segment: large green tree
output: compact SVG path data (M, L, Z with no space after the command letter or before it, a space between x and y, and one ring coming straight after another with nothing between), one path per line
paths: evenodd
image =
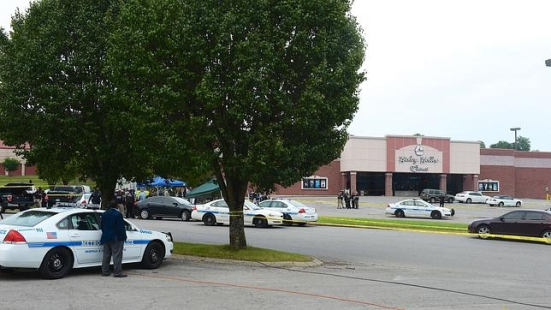
M235 249L246 248L246 240L243 225L243 205L249 183L260 189L271 189L274 184L291 185L339 156L348 138L347 128L358 107L358 87L365 77L359 70L364 58L364 44L359 26L350 12L352 0L236 0L230 1L208 0L129 0L122 11L120 27L113 37L110 65L117 78L117 84L124 92L125 100L141 103L148 117L163 120L172 139L183 148L192 148L194 153L207 160L218 179L224 198L230 206L231 215L229 236L230 244Z
M12 20L12 31L9 36L2 30L0 44L0 137L6 144L17 146L30 164L37 164L39 176L51 182L56 182L80 176L85 176L94 179L104 195L103 202L108 203L119 176L142 178L151 175L151 149L161 149L163 142L148 133L154 131L155 124L142 124L130 104L121 98L111 80L111 73L106 66L108 42L113 29L118 27L114 23L122 1L112 0L41 0L30 4L26 12L16 12Z
M516 150L523 151L530 151L531 149L531 144L529 138L524 137L522 136L518 136L517 140L516 144L517 142ZM515 149L515 142L499 141L500 142L491 145L490 148L514 149Z

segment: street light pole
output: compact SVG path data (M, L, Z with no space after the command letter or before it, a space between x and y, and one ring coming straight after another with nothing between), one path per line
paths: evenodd
M510 130L515 132L514 150L517 150L517 131L518 131L522 129L519 127L512 127L514 128L510 128Z

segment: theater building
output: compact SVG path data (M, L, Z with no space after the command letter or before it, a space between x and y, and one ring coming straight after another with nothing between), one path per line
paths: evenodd
M525 152L502 149L481 149L478 141L454 141L449 138L418 136L387 136L383 138L350 136L340 158L319 169L314 175L305 177L299 182L288 188L277 187L275 195L337 195L340 190L345 189L367 196L417 196L425 188L441 189L451 194L457 193L465 190L480 191L488 195L504 194L524 198L544 198L551 185L551 152Z
M0 173L3 175L21 176L28 175L36 175L36 168L33 166L27 166L26 162L27 161L20 156L15 153L16 149L14 147L4 145L3 141L0 140L0 163L3 163L6 158L12 158L18 160L20 164L18 166L17 170L10 172L5 169L3 165L0 164Z

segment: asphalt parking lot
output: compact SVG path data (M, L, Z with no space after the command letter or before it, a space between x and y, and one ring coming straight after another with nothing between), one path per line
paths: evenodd
M361 217L383 219L396 219L396 217L385 214L385 209L388 204L397 202L401 200L413 198L419 199L416 197L397 197L375 196L360 196L359 205L359 209L337 209L337 197L321 196L284 196L287 198L295 199L311 207L316 207L317 211L320 216L332 216L362 218ZM456 203L446 203L444 207L453 208L456 212L455 216L443 219L460 223L469 223L473 220L481 218L496 217L518 207L492 207L486 204L467 204L454 202ZM524 202L520 208L525 209L545 209L551 207L551 201L547 201L543 199L520 199Z
M248 242L261 247L283 247L291 240L296 243L296 248L323 259L323 264L314 266L270 266L260 263L245 263L181 257L171 257L157 270L146 270L131 266L123 267L130 277L123 279L101 277L99 268L76 269L66 278L54 281L41 280L33 271L0 275L0 290L5 298L0 298L0 309L91 309L102 308L133 309L167 309L180 308L203 309L425 309L516 309L551 308L551 300L546 293L538 288L544 287L550 275L546 268L536 271L535 266L544 265L548 249L545 245L513 242L490 242L464 236L425 234L394 231L341 229L333 227L307 227L261 229L247 228ZM292 197L308 205L316 207L320 216L335 216L381 218L396 218L383 214L387 203L399 201L400 197L365 197L360 198L360 209L336 209L336 197ZM180 231L178 240L204 242L212 237L214 243L227 241L227 227L206 227L201 223L185 222L175 220L134 220L139 226L154 229L153 225ZM464 223L476 218L498 215L517 208L500 208L479 204L446 204L457 210L457 216L446 220ZM541 200L527 200L522 208L544 209L548 202ZM495 253L500 258L489 265L480 263ZM518 266L516 261L522 261L524 266Z

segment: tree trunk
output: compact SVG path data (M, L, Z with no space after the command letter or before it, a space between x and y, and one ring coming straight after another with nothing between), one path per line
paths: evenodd
M108 209L110 201L114 199L114 192L116 185L116 179L112 180L109 180L105 182L102 182L98 180L96 184L100 191L101 195L102 202L101 203L101 209L105 210Z
M229 239L231 247L236 250L246 249L247 245L244 226L244 220L243 207L248 184L248 181L240 180L234 180L230 178L226 178L226 184L220 184L224 181L219 179L219 186L220 186L225 199L229 206L230 214L230 218Z

